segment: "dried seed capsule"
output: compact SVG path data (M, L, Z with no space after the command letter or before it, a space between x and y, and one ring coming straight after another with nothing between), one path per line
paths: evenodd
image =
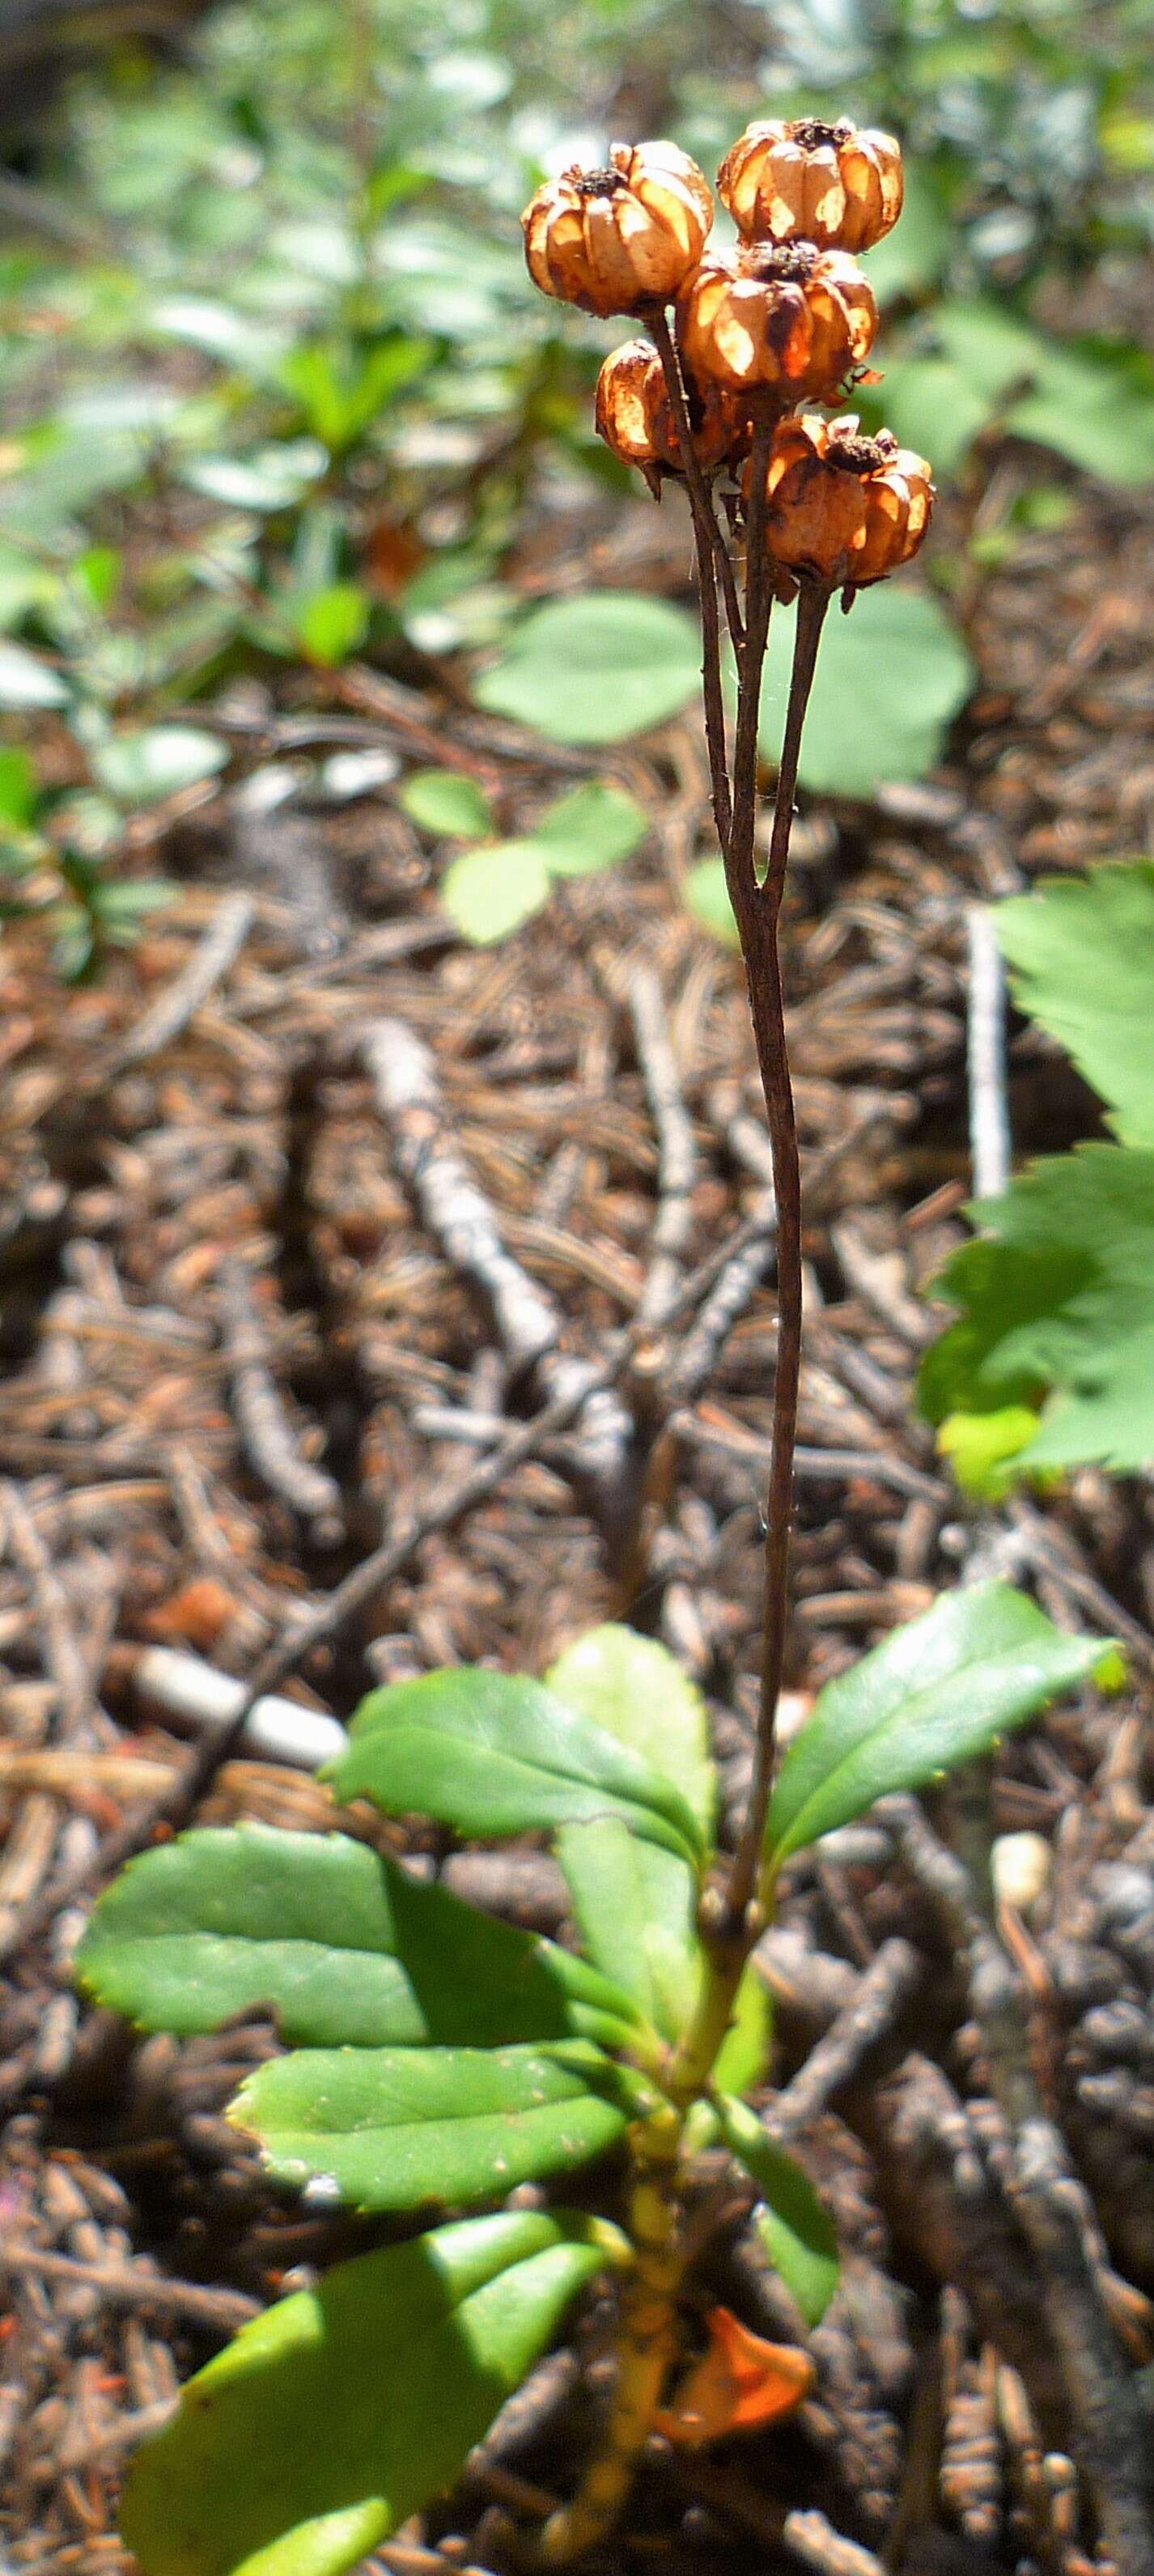
M633 146L613 145L608 167L584 171L575 166L538 190L522 216L527 264L535 283L547 294L601 316L666 304L677 294L696 267L713 219L713 198L703 174L691 158L670 142L656 141Z
M767 473L767 542L775 563L793 576L818 581L829 588L866 586L897 568L918 550L928 525L933 497L929 464L913 451L902 449L888 430L872 438L861 436L854 415L829 423L808 414L781 421L774 435Z
M831 125L815 119L753 122L728 152L718 171L718 193L744 237L782 242L804 237L822 247L854 252L868 248L892 228L901 210L904 186L898 141L878 129L858 129L846 118Z
M680 448L660 357L649 341L639 337L624 344L604 361L597 385L595 423L599 435L622 462L640 467L656 497L663 473L681 471ZM737 398L712 383L701 386L687 376L686 391L693 434L693 451L704 473L746 452L749 441L748 421Z
M699 379L711 378L737 393L776 388L788 399L834 400L851 367L867 357L877 326L877 308L868 283L852 258L840 252L823 252L810 242L776 245L756 243L706 256L678 302L678 334L689 365Z

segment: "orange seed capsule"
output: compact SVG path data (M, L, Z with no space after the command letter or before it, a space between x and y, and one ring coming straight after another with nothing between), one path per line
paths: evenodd
M607 167L585 171L575 166L538 190L522 216L527 264L535 283L545 293L599 315L636 311L671 301L695 269L713 219L713 199L704 175L690 157L669 141L613 146Z
M929 523L934 493L928 461L900 445L886 429L871 438L860 435L857 418L850 415L831 423L807 414L782 421L774 433L767 473L767 542L775 563L793 577L815 581L831 589L868 586L910 559L918 550Z
M797 2347L775 2345L754 2334L729 2310L719 2306L707 2313L708 2350L690 2370L669 2407L656 2417L655 2429L676 2446L697 2449L714 2440L758 2428L796 2407L813 2387L815 2374L811 2358Z
M877 309L871 289L853 259L840 251L824 252L808 241L783 244L743 243L735 251L707 254L678 301L678 334L691 371L701 380L712 378L736 393L775 388L787 399L834 400L850 369L867 357L877 326Z
M753 122L728 152L718 171L718 193L744 237L782 242L803 237L821 246L856 253L871 246L891 229L902 209L903 181L900 148L894 137L876 129L858 129L846 118L831 125L815 119Z
M640 468L656 497L663 474L681 471L680 448L660 358L650 342L639 337L624 344L604 361L597 384L595 422L598 433L621 461ZM693 432L693 450L704 473L746 452L749 437L747 420L737 399L713 383L699 386L690 377L685 384Z

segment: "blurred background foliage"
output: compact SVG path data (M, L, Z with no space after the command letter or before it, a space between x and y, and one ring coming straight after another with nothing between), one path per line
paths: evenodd
M1020 0L343 0L245 0L186 25L161 61L121 34L28 114L29 66L16 60L0 125L3 206L0 479L0 813L7 910L47 906L66 972L88 972L108 943L129 938L164 888L114 866L139 816L222 769L229 745L210 715L224 682L289 663L333 673L357 655L410 682L443 655L491 653L521 609L509 558L526 513L627 479L591 435L589 394L601 354L622 332L542 302L523 272L517 213L541 175L620 136L671 131L712 170L725 143L753 113L848 112L901 133L910 165L906 216L868 263L885 314L884 383L864 396L968 501L930 573L946 602L1031 530L1063 527L1074 470L1133 488L1154 480L1154 366L1146 354L1154 247L1154 92L1148 0ZM1004 439L1029 440L1037 465L1000 517L977 507ZM29 0L10 0L9 20L27 27Z

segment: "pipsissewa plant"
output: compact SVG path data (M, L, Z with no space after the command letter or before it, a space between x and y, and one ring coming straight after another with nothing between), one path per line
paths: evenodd
M703 176L671 144L616 150L608 170L570 174L537 197L526 218L529 267L548 293L645 320L659 366L633 346L605 371L600 425L656 477L685 469L698 544L715 817L745 955L777 1176L780 1322L766 1562L761 1704L748 1809L730 1859L715 1848L716 1787L702 1702L661 1648L617 1627L579 1641L542 1682L477 1670L439 1672L370 1695L330 1776L337 1799L367 1799L390 1818L418 1814L467 1839L546 1833L568 1881L579 1954L490 1919L360 1842L261 1831L195 1832L137 1861L99 1903L77 1963L86 1989L145 2027L191 2033L259 2004L274 2014L286 2051L245 2082L233 2110L278 2177L323 2199L396 2215L490 2208L362 2256L271 2308L189 2384L173 2421L134 2463L122 2528L150 2576L336 2576L444 2489L584 2286L599 2273L616 2281L615 2382L600 2435L575 2491L524 2544L546 2565L574 2559L611 2529L649 2436L692 2444L771 2419L806 2391L812 2371L801 2349L768 2346L722 2309L707 2316L708 2349L683 2373L693 2331L693 2266L709 2232L693 2202L696 2157L722 2146L753 2185L754 2221L806 2327L818 2320L837 2281L834 2236L801 2168L772 2144L744 2097L765 2076L766 2002L750 1957L789 1858L893 1790L935 1779L1094 1671L1102 1644L1061 1635L1028 1600L997 1584L947 1597L826 1689L780 1767L775 1766L800 1331L800 1206L776 937L802 713L828 599L913 553L929 510L928 468L848 424L790 417L797 396L833 398L872 338L872 299L838 240L876 240L901 202L895 149L884 138L810 125L753 130L722 167L738 223L765 229L729 259L702 259L713 206ZM770 599L799 591L797 653L767 876L755 873L756 726ZM605 2217L499 2207L519 2183L543 2184L603 2158ZM730 622L740 688L731 766L721 691L719 586ZM744 466L725 518L746 537L745 601L714 499L722 464ZM719 389L714 399L686 369L687 348ZM666 317L676 300L681 359Z

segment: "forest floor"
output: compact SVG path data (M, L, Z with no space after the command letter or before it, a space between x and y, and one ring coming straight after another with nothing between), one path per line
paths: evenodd
M449 687L300 672L228 697L233 776L151 816L139 865L180 879L180 898L89 988L62 989L27 927L7 932L0 964L5 1382L0 1392L0 1646L7 1672L0 1763L0 1936L11 1952L0 2024L3 2226L0 2421L9 2570L118 2576L117 2485L127 2451L243 2316L373 2230L287 2201L221 2115L238 2071L275 2044L259 2021L193 2043L141 2042L75 2002L66 1963L121 1828L180 1780L188 1734L162 1695L158 1644L243 1677L374 1548L392 1549L367 1605L297 1657L287 1696L344 1717L371 1682L470 1659L538 1672L569 1638L624 1614L667 1641L708 1694L731 1809L740 1799L756 1678L759 1522L774 1356L773 1203L739 962L689 919L678 889L709 840L703 746L694 714L608 757L561 753L472 708ZM1122 1637L1131 1661L1124 1699L1062 1708L998 1756L988 1824L1046 1838L1053 1877L1032 1913L1003 1922L1021 1970L1031 2075L1087 2186L1101 2299L1133 2359L1154 2358L1154 1831L1149 1820L1154 1514L1148 1486L1082 1474L1063 1492L980 1509L961 1498L911 1405L917 1354L941 1321L918 1294L959 1238L970 1184L966 936L971 907L1038 874L1152 846L1154 689L1147 650L1154 516L1082 490L1062 539L1032 538L964 604L982 684L936 778L861 808L803 799L787 908L787 975L806 1193L807 1310L787 1722L827 1678L977 1565L1023 1580L1055 1619ZM1067 2454L1074 2438L1004 2176L979 2033L916 1825L887 1814L794 1863L763 1967L778 2003L777 2087L834 2021L842 2054L789 2100L788 2132L837 2215L845 2281L814 2341L817 2393L788 2428L690 2460L654 2455L607 2567L878 2569L1087 2568ZM460 768L497 797L506 828L569 776L620 780L654 817L631 873L579 881L504 947L465 949L437 909L427 852L384 783L336 804L314 793L320 760L348 750ZM444 2508L379 2554L401 2572L486 2564L486 2514L568 2475L587 2419L572 2369L553 2363ZM618 580L684 595L685 534L674 510L549 525L547 586ZM1013 1022L1007 1096L1017 1157L1093 1132L1095 1104L1048 1041ZM306 1764L239 1748L200 1781L198 1816L326 1827L331 1805ZM558 1925L559 1883L542 1853L443 1856L449 1881L532 1923ZM613 1391L503 1467L503 1443L555 1397L571 1359L614 1366ZM713 2274L753 2321L783 2322L773 2285L729 2245ZM297 793L274 810L247 773L299 762ZM352 1829L395 1845L395 1830L355 1809Z

